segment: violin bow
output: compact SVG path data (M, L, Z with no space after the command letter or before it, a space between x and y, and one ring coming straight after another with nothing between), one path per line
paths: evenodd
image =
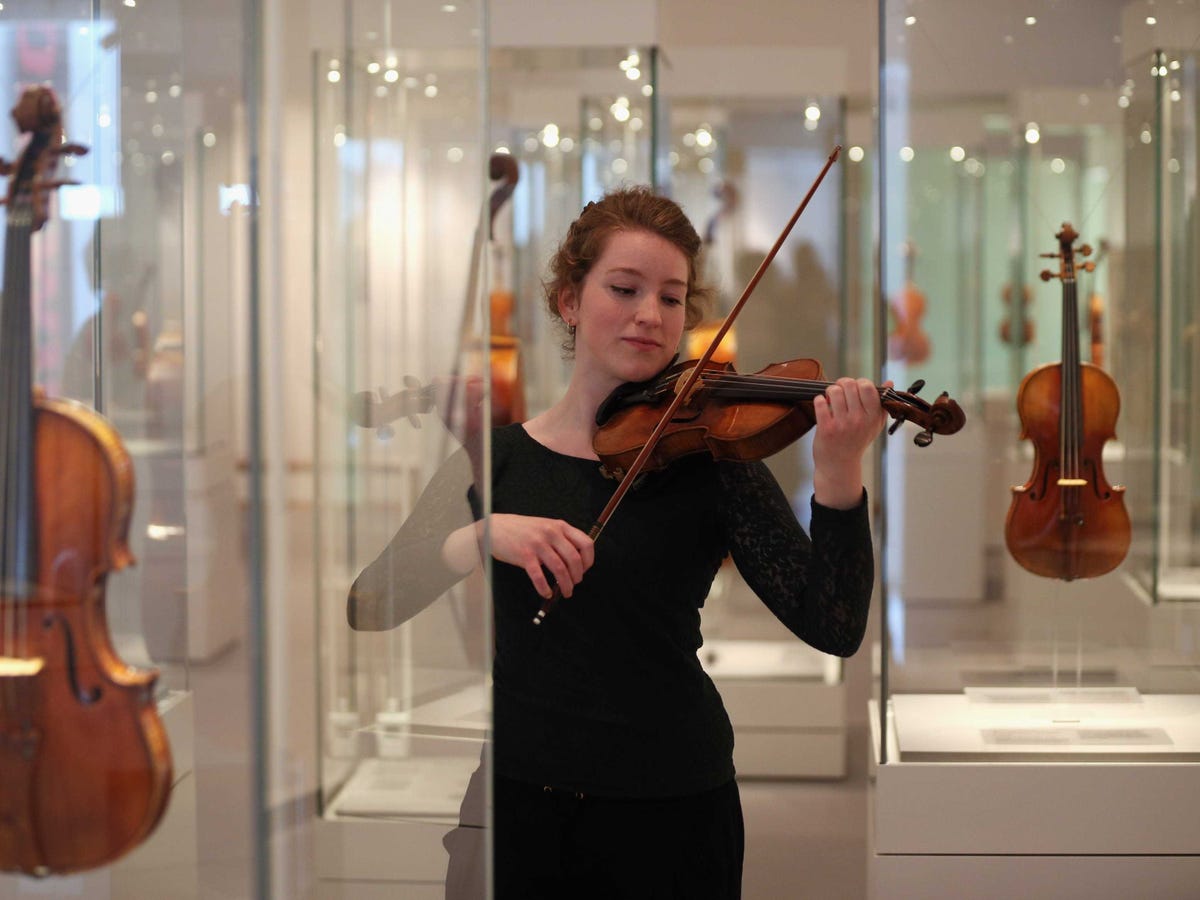
M680 386L636 458L630 465L613 494L588 533L589 537L595 541L651 457L662 435L681 404L689 398L703 370L782 246L841 151L841 146L837 144L801 202L750 280L739 299L724 320L700 358ZM545 600L532 622L536 625L540 624L562 594L556 585L550 598Z

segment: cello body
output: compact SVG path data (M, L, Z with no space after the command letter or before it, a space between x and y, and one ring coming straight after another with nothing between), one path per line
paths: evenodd
M172 773L169 745L152 695L158 673L126 666L115 653L107 629L104 588L107 573L133 562L126 540L133 501L133 464L115 432L100 415L73 401L40 399L34 405L37 456L35 486L38 515L37 588L24 599L5 597L5 608L16 613L0 617L0 645L22 644L22 658L39 661L36 673L5 672L0 678L3 701L0 718L0 869L36 875L79 871L110 863L142 841L157 824L167 805Z

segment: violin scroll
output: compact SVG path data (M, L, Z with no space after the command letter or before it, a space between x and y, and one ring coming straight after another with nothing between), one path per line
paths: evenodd
M958 432L965 423L965 414L955 400L944 390L932 404L917 396L918 391L924 386L924 380L918 380L906 391L887 389L881 390L881 403L888 415L894 420L887 433L892 434L906 421L914 423L922 429L914 438L914 443L920 447L930 446L935 434L948 435Z
M417 416L430 410L434 404L433 385L424 386L414 377L406 376L404 380L406 387L398 392L389 393L381 387L377 392L363 391L354 394L350 402L350 418L357 426L377 429L381 438L386 440L394 434L389 424L398 419L406 418L413 427L420 428L421 424Z
M79 183L73 180L52 178L61 156L76 156L86 154L89 150L81 144L66 142L64 138L61 107L55 93L47 86L30 86L25 89L11 113L19 131L32 135L19 159L14 164L0 158L0 175L11 176L8 194L2 203L11 207L18 204L20 198L27 197L32 218L30 232L39 231L49 217L47 196L59 187Z

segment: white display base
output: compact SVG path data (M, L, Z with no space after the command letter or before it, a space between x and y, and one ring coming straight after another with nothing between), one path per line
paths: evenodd
M730 640L707 641L699 652L700 660L721 694L735 731L734 763L739 777L800 778L840 778L846 775L846 735L845 688L841 681L840 660L812 649L799 641Z
M1200 762L1194 762L1200 697L1176 695L1140 695L1129 689L1094 690L989 689L969 695L893 695L888 722L888 763L879 765L878 705L871 702L873 784L871 788L870 875L872 898L943 897L946 885L955 885L956 895L984 898L1021 896L1088 897L1193 897L1200 869Z
M378 756L355 763L316 827L318 896L332 900L369 900L398 897L442 900L449 856L441 840L458 825L460 809L470 778L480 765L482 744L490 728L488 687L480 682L404 711L380 713L372 724L361 730L374 735Z
M359 765L316 826L316 870L322 898L443 897L448 858L442 839L458 825L459 809L471 775L479 766L478 752L473 756L430 757L405 759L366 759Z
M0 900L36 897L80 897L89 900L143 900L147 898L168 898L186 900L199 897L197 831L197 808L194 770L194 712L191 692L169 692L159 703L159 713L166 729L172 753L173 783L167 808L155 831L138 847L108 867L74 875L38 879L22 876L0 875Z

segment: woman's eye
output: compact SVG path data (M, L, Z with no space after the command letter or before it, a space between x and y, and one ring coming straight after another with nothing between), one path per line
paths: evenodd
M612 290L617 294L621 296L632 296L635 292L635 288L619 285L613 285Z
M670 305L676 306L681 304L684 302L683 298L676 297L672 296L663 296L663 301Z

